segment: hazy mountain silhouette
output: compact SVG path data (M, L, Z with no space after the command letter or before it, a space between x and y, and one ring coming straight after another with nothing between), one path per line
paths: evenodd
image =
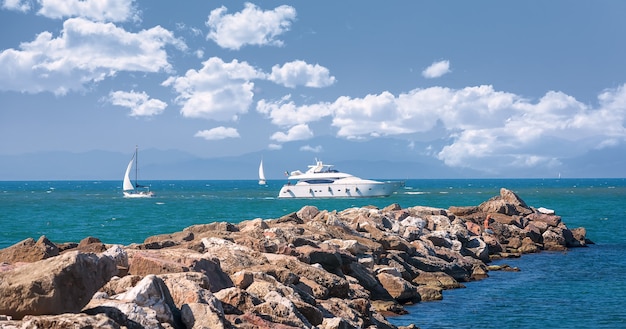
M149 149L140 150L140 180L241 179L256 179L259 161L263 159L267 179L285 179L284 171L304 170L318 158L326 163L335 165L336 169L342 170L364 178L389 179L460 178L487 178L486 174L477 170L450 168L434 157L414 151L427 149L433 143L409 145L406 141L389 138L379 138L366 141L352 141L330 137L319 137L304 141L285 143L280 150L265 150L234 157L203 158L182 151ZM98 150L82 153L60 152L46 152L16 155L0 155L0 180L120 180L132 153L118 153ZM626 177L626 165L624 158L626 146L595 150L579 157L562 160L563 165L548 172L544 169L531 168L503 174L501 176L514 178L555 177L560 173L565 177ZM440 145L433 145L435 150L446 142L442 140Z

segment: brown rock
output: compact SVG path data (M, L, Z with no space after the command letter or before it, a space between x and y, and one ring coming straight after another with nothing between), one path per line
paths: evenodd
M104 252L107 248L104 243L101 242L98 238L92 237L86 237L80 241L77 247L78 250L85 253L97 253Z
M223 310L225 314L233 314L240 315L245 313L253 309L258 304L262 303L262 300L255 296L249 293L245 290L235 287L223 289L213 295L220 300L222 304Z
M78 312L89 302L93 294L105 284L117 271L115 261L110 257L73 251L59 256L18 267L12 270L0 273L0 314L10 315L18 319L26 315L51 315Z
M402 303L419 299L416 287L407 281L402 278L399 273L396 275L384 272L377 274L377 278L381 284L389 293L392 297Z
M573 247L586 247L589 242L586 238L586 230L584 227L581 227L572 229L571 230L573 240L572 241L568 241L568 246Z
M187 272L199 272L203 273L207 276L211 291L214 292L229 287L234 286L229 276L222 271L219 260L211 257L206 254L201 254L189 249L159 249L161 250L137 251L133 253L130 263L129 274L144 276L150 274L161 274Z
M158 275L159 278L165 283L175 305L179 310L184 304L193 303L202 303L209 304L213 303L215 298L211 292L211 285L209 277L206 274L198 272L185 272L181 273L175 273Z
M202 241L205 252L203 256L207 258L218 259L221 267L226 273L231 274L253 266L269 264L267 258L261 253L244 246L236 244L234 242L218 238L204 238Z
M521 242L519 247L517 248L519 252L526 254L539 252L541 250L538 244L533 241L534 240L529 237L525 237Z
M90 329L94 328L105 329L119 329L120 327L117 323L105 315L101 314L93 315L78 313L76 314L66 314L42 316L25 316L22 322L21 328L36 328L59 329L65 328L80 329Z
M319 248L317 248L307 245L295 248L298 255L298 259L302 262L309 264L319 264L325 269L330 272L333 272L342 265L342 259L339 253L332 250L326 250Z
M549 226L556 227L561 223L561 217L556 215L551 215L539 213L534 213L527 216L525 217L532 222L541 222L545 223Z
M287 268L300 277L300 283L307 279L318 284L328 290L328 295L332 297L347 298L349 291L349 284L347 280L335 274L330 273L314 266L295 261L291 261L287 259L275 260L275 265Z
M4 262L13 264L19 262L34 262L38 261L59 255L59 250L56 245L48 240L45 236L41 236L37 241L31 238L26 239L11 246L4 249L0 250L0 263Z
M432 286L418 286L417 289L417 293L420 301L424 302L427 301L443 300L443 296L442 292L444 290L440 287Z
M419 286L427 286L438 287L444 289L451 289L462 288L463 286L451 276L445 273L441 272L428 272L420 271L419 275L413 279L413 283Z
M187 329L221 329L226 328L224 315L221 311L221 305L219 309L214 305L203 303L189 303L183 305L181 309L181 320Z
M296 213L298 217L304 221L309 221L315 218L320 212L318 208L314 206L305 206L302 208Z
M460 207L456 206L452 206L448 208L448 211L456 216L462 216L462 217L471 215L479 211L478 207L474 206L468 206Z

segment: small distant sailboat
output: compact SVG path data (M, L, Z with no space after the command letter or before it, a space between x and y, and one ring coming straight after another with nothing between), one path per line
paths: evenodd
M150 191L148 186L143 186L138 184L137 179L138 168L137 164L138 156L138 149L137 146L135 152L126 169L123 181L123 193L124 197L131 198L149 198L154 196L154 192ZM134 184L130 178L130 174L134 164L135 170L135 179Z
M258 184L261 185L266 185L266 180L264 172L263 164L263 160L262 159L259 166L259 170L258 175L259 173L259 179Z

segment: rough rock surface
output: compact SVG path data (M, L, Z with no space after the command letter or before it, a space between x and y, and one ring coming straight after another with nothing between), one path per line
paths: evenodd
M190 226L181 231L149 237L141 244L107 246L95 237L87 237L78 243L66 242L56 244L41 236L38 241L28 239L0 251L0 328L271 328L396 328L386 320L385 315L406 313L402 304L442 299L442 290L464 287L463 282L486 278L491 270L517 270L504 266L487 266L493 258L518 257L523 254L585 246L591 242L585 239L585 228L568 229L556 212L529 206L512 191L503 188L498 195L476 206L444 209L421 206L403 208L396 203L381 209L374 207L351 208L340 211L328 211L309 206L276 219L264 220L258 218L240 223L213 223Z

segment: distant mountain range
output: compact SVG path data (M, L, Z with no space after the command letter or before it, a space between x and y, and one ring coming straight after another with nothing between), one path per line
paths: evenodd
M263 159L267 179L285 179L284 171L304 170L318 158L342 170L364 178L389 179L468 178L490 178L485 173L475 170L448 167L433 157L408 151L407 142L393 139L376 139L369 141L349 141L326 137L319 137L305 142L313 147L322 144L323 150L319 153L300 150L303 143L286 143L281 150L268 150L245 154L236 157L204 158L176 150L145 149L140 151L140 180L219 180L256 179L259 161ZM16 155L0 155L0 180L121 180L131 154L102 151L90 151L82 153L60 152L46 152ZM565 160L561 170L565 177L626 177L626 146L618 149L596 150L581 157ZM557 178L553 168L548 176L543 169L526 169L500 178ZM424 149L426 145L416 145L414 149Z

